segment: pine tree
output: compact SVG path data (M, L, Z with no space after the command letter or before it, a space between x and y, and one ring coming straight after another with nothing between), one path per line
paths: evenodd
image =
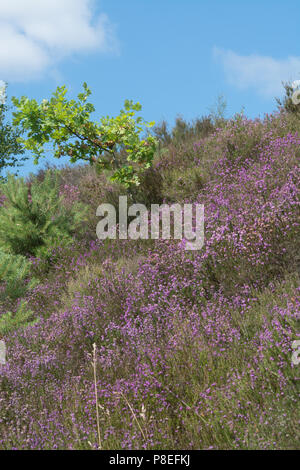
M72 207L67 208L63 203L59 195L58 171L48 170L42 182L35 180L29 184L25 182L23 178L17 178L9 174L6 183L0 188L6 197L6 201L0 209L0 249L6 252L26 256L47 257L51 248L68 244L72 241L72 236L81 228L86 212L86 207L79 203L75 203Z
M16 255L4 252L0 250L0 285L3 285L4 287L0 294L0 300L8 296L13 299L20 297L24 294L28 287L32 287L37 281L33 278L29 283L25 281L29 278L30 272L30 262L24 257L20 255Z
M35 324L38 320L34 316L33 311L29 310L26 302L22 302L15 313L10 312L0 315L0 338L7 334L11 331L14 331L19 328L24 327Z

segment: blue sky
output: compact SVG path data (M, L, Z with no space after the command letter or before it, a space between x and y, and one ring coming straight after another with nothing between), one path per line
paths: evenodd
M188 120L207 114L219 95L223 95L227 102L227 116L240 112L243 106L247 117L262 116L276 109L275 96L283 95L281 81L300 79L300 54L298 37L300 5L299 0L173 0L13 0L5 1L1 0L0 5L0 78L8 83L7 95L19 97L23 95L39 100L49 97L58 85L66 84L70 97L75 97L82 89L82 84L85 80L93 92L90 100L96 107L95 119L103 115L117 115L125 99L140 101L143 107L141 114L146 120L160 122L163 118L173 125L176 115L180 114ZM30 159L20 173L24 175L37 170ZM48 156L47 162L61 163Z

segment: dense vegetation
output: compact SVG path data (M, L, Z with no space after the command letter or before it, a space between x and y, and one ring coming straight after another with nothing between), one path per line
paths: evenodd
M299 337L300 276L299 197L300 120L297 114L281 106L278 112L252 121L240 113L231 119L205 117L189 124L179 117L173 130L169 132L165 123L152 129L159 142L152 165L142 173L140 185L134 190L111 180L88 165L48 169L26 179L11 177L1 185L0 232L0 335L7 345L7 364L0 367L0 449L295 449L299 444L299 379L299 366L292 363L292 342ZM205 246L201 251L187 252L177 240L96 240L96 207L104 201L117 205L120 194L128 194L131 201L147 204L166 202L197 202L205 204Z

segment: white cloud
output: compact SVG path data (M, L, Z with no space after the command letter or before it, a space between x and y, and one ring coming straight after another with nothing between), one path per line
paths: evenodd
M7 81L24 81L40 77L44 73L55 66L63 58L73 53L96 50L104 52L117 50L118 46L113 27L106 15L102 14L95 18L93 12L94 0L0 0L0 77Z
M232 51L220 49L215 47L213 51L214 57L222 63L226 77L229 83L243 90L250 89L256 89L258 93L266 97L274 97L282 93L283 89L282 82L289 82L300 76L300 57L296 57L290 56L284 59L275 59L271 57L258 55L254 54L246 56L239 55Z

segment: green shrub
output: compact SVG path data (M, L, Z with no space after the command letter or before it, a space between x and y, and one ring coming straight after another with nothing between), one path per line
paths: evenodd
M193 167L195 168L188 168L184 170L176 169L171 170L165 173L163 180L162 194L164 199L168 202L180 202L187 198L192 198L199 194L200 191L203 187L206 181L206 176L202 168Z
M134 194L134 202L145 204L148 208L153 204L161 204L163 201L163 195L162 191L163 187L163 179L160 172L157 168L151 167L142 173L140 177L140 185L137 189L136 194Z
M190 122L184 120L182 116L176 116L175 124L171 131L168 131L168 126L165 120L151 129L159 144L159 149L167 146L171 144L177 145L188 141L200 139L206 137L211 134L215 131L215 127L212 116L203 116L202 118L198 118Z
M9 174L7 183L3 184L1 189L7 199L0 209L0 248L6 252L25 256L32 255L40 257L47 257L49 250L57 246L66 245L72 241L72 237L78 230L82 230L82 224L85 219L86 209L83 204L76 203L71 207L65 207L62 200L59 196L58 176L56 171L47 170L43 181L26 183L23 178L16 178Z
M15 313L9 312L5 313L0 316L0 337L7 334L12 331L14 331L19 328L35 324L38 320L34 318L34 315L32 311L28 309L26 302L22 302Z
M26 278L28 278L30 271L30 262L24 257L20 255L15 255L7 253L0 251L0 284L4 284L4 288L0 294L0 300L8 296L12 299L16 299L24 294L28 286L26 283ZM29 284L31 286L36 282L33 278Z

